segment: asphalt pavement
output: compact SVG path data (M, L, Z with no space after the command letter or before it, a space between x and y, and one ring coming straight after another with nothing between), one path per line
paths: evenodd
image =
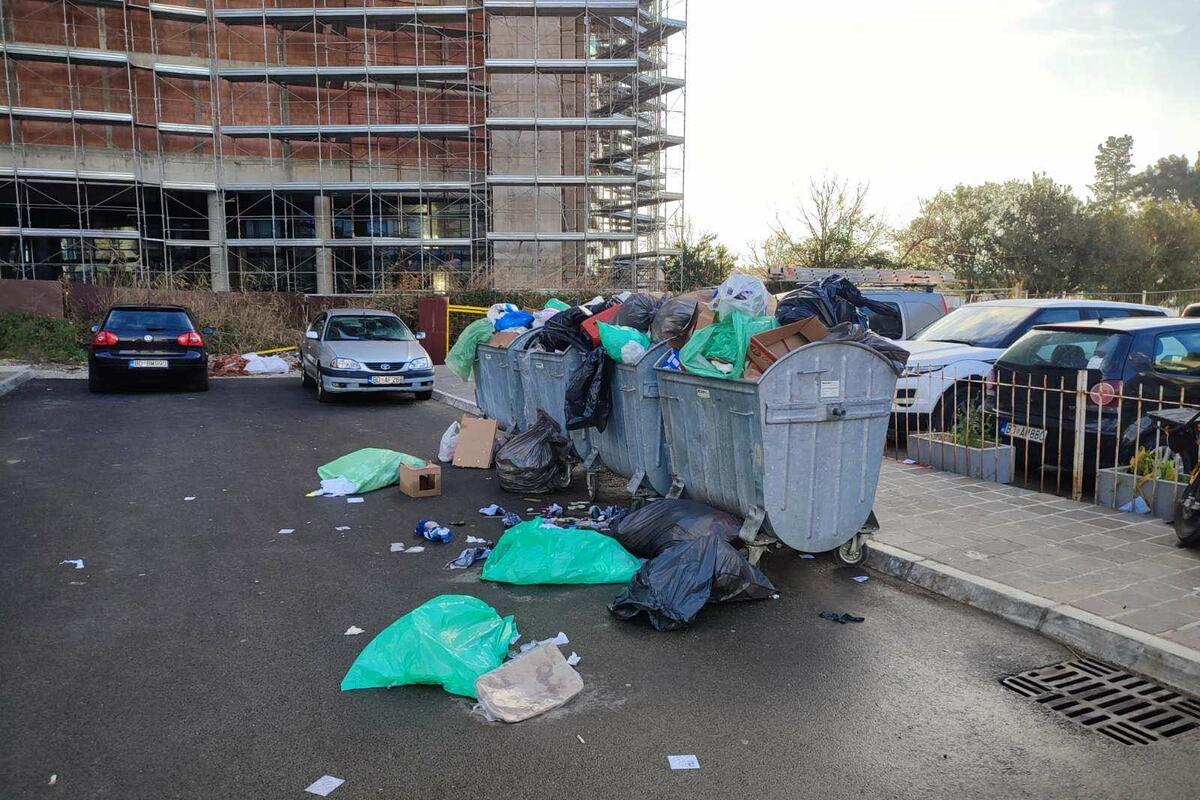
M415 501L390 488L366 495L364 504L303 496L317 486L316 466L359 447L378 446L433 458L441 433L459 413L435 402L365 397L322 406L296 380L215 380L209 393L88 394L84 381L34 380L0 400L0 615L0 796L7 798L303 798L306 785L326 773L345 779L332 798L736 798L989 797L1194 798L1200 794L1200 736L1127 748L1001 688L1000 677L1071 657L1066 649L1024 629L881 576L855 583L862 571L786 552L769 553L762 566L782 592L779 600L708 608L686 632L666 633L612 618L604 608L620 587L513 587L479 582L477 569L449 573L442 567L470 535L495 536L501 525L476 513L491 501L521 512L537 504L501 492L491 471L445 469L443 496ZM522 634L539 639L567 632L587 688L565 708L517 725L488 724L470 713L471 702L430 686L341 693L339 679L369 638L415 606L441 593L474 594L515 619ZM390 542L411 543L418 517L467 522L451 545L415 554L389 553ZM840 625L817 618L825 609L862 614L863 624ZM696 754L700 770L671 771L667 755ZM584 497L581 476L557 501ZM83 558L84 570L58 563Z

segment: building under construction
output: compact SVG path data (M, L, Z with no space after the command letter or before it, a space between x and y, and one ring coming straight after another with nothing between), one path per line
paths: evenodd
M149 285L339 293L487 286L503 288L656 287L682 236L686 0L87 0L0 0L0 30L5 90L0 115L0 277L132 282Z

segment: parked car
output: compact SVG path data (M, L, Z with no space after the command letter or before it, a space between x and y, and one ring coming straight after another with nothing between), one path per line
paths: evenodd
M303 385L307 387L316 386L318 401L328 402L334 394L352 392L412 392L420 401L432 397L434 375L430 358L418 341L424 338L424 333L414 334L396 315L386 311L363 309L336 309L320 313L307 328L302 344L300 369Z
M864 310L867 316L870 329L882 336L896 340L907 339L950 312L945 297L940 293L920 291L873 289L867 289L862 291L866 297L892 306L898 314L893 317Z
M101 324L93 326L88 355L88 376L90 392L101 392L123 385L155 383L180 385L199 391L206 391L208 387L208 361L203 338L189 311L182 306L162 305L115 305L107 311ZM213 329L205 328L202 333L211 333Z
M1035 325L1094 319L1114 319L1122 317L1166 317L1167 310L1159 307L1104 301L1074 300L998 300L963 305L930 325L902 344L911 354L906 368L898 381L893 410L907 429L918 427L946 428L967 404L978 405L979 389L969 387L970 382L982 381L999 355Z
M1147 414L1161 407L1200 403L1200 319L1148 317L1126 318L1038 326L1000 354L988 379L983 408L996 414L999 439L1034 447L1042 463L1052 465L1072 463L1076 432L1076 384L1079 371L1087 372L1087 397L1084 422L1084 465L1087 472L1125 462L1133 453L1118 446L1123 434L1132 426L1135 448L1139 430L1154 434Z
M1180 316L1187 318L1191 318L1200 317L1200 303L1193 303L1186 306Z

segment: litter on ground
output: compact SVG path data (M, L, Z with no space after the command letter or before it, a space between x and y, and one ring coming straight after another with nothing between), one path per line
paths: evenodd
M813 559L816 557L812 554L806 553L799 554L799 558L808 560Z
M349 636L358 635L364 633L364 629L362 629L356 626L351 626L346 630L344 635Z
M671 770L696 769L700 768L697 756L693 755L669 755L668 760Z
M848 613L828 612L821 612L819 616L824 619L842 624L851 623L860 623L864 621L865 617L853 615Z
M583 689L583 681L554 644L543 644L527 651L501 666L482 675L475 682L475 692L479 702L478 708L488 721L519 722L563 705Z
M280 534L286 535L295 533L295 529L287 528L282 528L277 532Z
M520 652L524 653L536 647L547 644L552 644L557 646L569 644L569 639L565 633L560 631L555 637L542 640L537 640L523 644L520 648Z
M341 532L351 530L351 526L336 526L335 529L336 531Z
M329 775L325 775L320 778L305 788L305 792L324 797L328 795L343 784L345 780Z
M346 502L352 504L363 503L365 498L360 497L347 497Z
M452 538L452 534L449 529L432 520L424 519L419 519L414 528L414 535L431 542L443 544L450 542Z
M581 657L573 651L566 659L568 665L573 667L577 665L581 661Z
M390 545L390 552L403 552L405 549L405 544L397 542Z
M183 501L192 501L196 499L196 497L194 496L185 496Z
M563 529L543 523L542 517L535 517L505 531L486 562L482 574L484 580L523 585L544 584L578 584L623 583L629 580L638 569L641 562L627 551L613 538L597 532L583 529Z
M486 560L491 551L490 548L485 547L466 548L455 558L445 564L448 569L465 569L480 561Z
M424 552L425 548L422 546L413 547L407 548L404 552L408 554L418 554Z
M853 580L859 583L863 583L869 580L869 576L861 575L863 576L857 576L853 577Z
M469 535L466 538L466 543L469 544L492 545L492 542L486 539L485 539Z
M479 513L489 516L494 516L505 513L505 509L494 503L490 505L479 509Z
M75 569L84 569L85 564L83 559L65 559L60 562L60 565L73 565Z

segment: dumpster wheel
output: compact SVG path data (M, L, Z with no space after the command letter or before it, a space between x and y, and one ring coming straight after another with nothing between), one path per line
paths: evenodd
M858 534L838 548L832 552L833 559L840 564L848 566L858 566L865 562L869 553L869 549L866 543L866 536Z

